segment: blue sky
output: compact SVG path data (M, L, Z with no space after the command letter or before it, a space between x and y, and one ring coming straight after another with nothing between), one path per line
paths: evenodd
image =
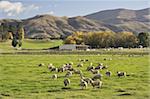
M32 17L36 15L45 14L50 14L56 16L70 16L68 17L76 16L80 16L89 14L100 11L104 10L121 8L132 9L136 10L137 9L141 9L150 7L150 3L149 0L0 0L0 19L4 18L8 18L21 19Z

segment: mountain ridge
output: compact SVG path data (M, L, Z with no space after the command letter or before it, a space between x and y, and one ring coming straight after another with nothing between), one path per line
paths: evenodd
M26 19L21 20L11 19L4 19L0 20L0 23L5 23L9 25L11 24L16 25L17 25L18 22L22 22L24 26L26 33L25 31L25 36L31 38L40 37L44 38L47 37L58 38L62 36L65 37L72 34L73 32L78 31L86 31L84 32L93 31L105 31L120 32L125 31L132 32L136 34L137 34L140 32L149 32L150 30L150 23L149 25L150 19L150 12L149 14L150 8L141 9L139 10L124 9L120 8L122 9L117 9L107 10L101 11L84 16L68 17L61 17L49 15L48 14L42 15L37 15L33 17Z

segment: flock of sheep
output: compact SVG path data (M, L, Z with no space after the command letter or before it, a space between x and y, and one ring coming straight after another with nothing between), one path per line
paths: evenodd
M106 70L105 74L108 78L109 77L112 75L112 72L108 70L107 71L108 67L109 66L105 66L101 63L100 63L95 67L94 68L93 63L90 63L90 64L86 69L87 72L91 72L93 76L91 77L85 77L85 76L82 71L81 69L80 71L80 67L82 67L85 65L83 64L89 61L88 59L80 59L79 61L79 65L78 63L75 69L73 66L73 62L71 62L67 63L62 66L58 68L53 65L54 64L49 64L48 67L49 71L52 72L58 73L59 72L65 72L67 73L63 76L65 77L63 82L65 87L69 86L71 82L69 78L73 75L75 74L79 75L80 79L80 84L79 84L81 87L81 89L85 89L88 88L86 87L90 85L94 88L101 88L103 83L102 81L102 77L103 75L98 71L102 70L106 69ZM126 72L120 71L119 71L115 74L119 77L124 77L126 76ZM53 80L58 79L58 74L53 74L51 77ZM42 63L37 66L44 66L44 64ZM79 69L76 69L77 68Z

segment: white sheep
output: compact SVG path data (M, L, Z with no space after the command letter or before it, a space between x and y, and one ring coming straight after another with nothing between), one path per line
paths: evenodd
M117 71L117 76L119 77L124 76L125 77L126 76L126 72Z
M41 63L37 66L44 66L46 64L43 63Z
M51 73L53 71L58 72L58 68L55 67L51 69Z
M91 72L94 74L99 74L99 71L97 70L93 70L92 68Z
M95 81L91 79L90 82L94 89L96 87L101 88L102 86L102 81L98 80L95 80Z
M68 71L65 76L65 77L69 77L72 76L72 72L70 71Z
M90 82L90 78L86 78L82 76L81 77L81 82L83 79L86 83L87 82L88 85Z
M96 79L100 79L101 80L103 75L101 74L97 74L95 75L94 75L92 79L95 80Z
M49 64L48 67L49 71L50 70L53 68L54 68L56 67L51 64Z
M65 88L67 86L69 86L70 82L71 81L67 78L65 79L64 80L64 84Z
M65 68L64 67L60 67L59 69L58 67L58 72L64 72L65 70Z
M106 74L106 76L110 77L112 73L110 73L112 72L107 70L105 74Z
M52 79L57 79L58 78L57 74L53 74L52 77Z
M94 66L88 66L86 70L89 71L95 68Z
M76 66L79 67L83 67L83 65L84 64L80 63Z
M80 85L83 90L85 88L86 89L88 85L87 82L82 79L80 81Z

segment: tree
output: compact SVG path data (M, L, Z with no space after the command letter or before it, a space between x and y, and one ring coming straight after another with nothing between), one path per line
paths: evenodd
M149 45L150 40L150 36L149 33L147 33L141 32L143 33L139 33L138 37L139 43L139 45L142 45L144 47L148 47Z
M17 25L18 29L16 36L18 37L16 37L18 40L18 46L21 47L22 46L22 42L24 38L24 29L21 23L19 25L18 23L18 27Z
M131 32L123 32L116 34L115 47L123 47L128 48L137 46L138 42L138 40L136 36Z
M12 44L13 47L16 47L18 43L17 39L15 38L17 37L13 37Z

